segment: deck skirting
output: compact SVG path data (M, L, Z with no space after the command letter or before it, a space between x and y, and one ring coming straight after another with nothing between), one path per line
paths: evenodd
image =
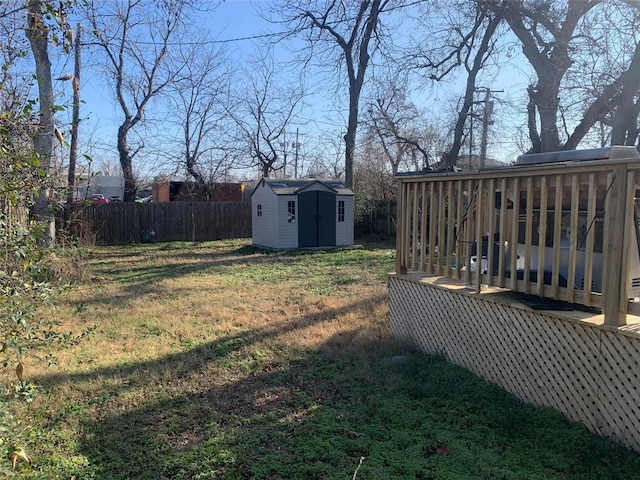
M610 438L640 453L640 338L636 326L630 325L616 329L593 321L576 319L562 312L536 310L486 294L476 294L463 288L456 290L407 276L391 275L389 279L390 299L390 328L393 336L406 341L425 353L441 355L448 361L466 368L488 381L496 384L528 403L556 408L572 420L581 422L592 432Z

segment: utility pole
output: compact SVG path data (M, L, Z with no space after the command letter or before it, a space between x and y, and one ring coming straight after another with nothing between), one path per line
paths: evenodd
M80 83L81 61L81 24L78 22L74 51L75 55L74 66L74 75L72 80L73 96L72 121L69 165L68 172L68 189L67 204L73 203L75 196L75 189L76 183L75 174L78 152L78 129L80 121L79 117L80 101Z
M480 168L484 168L486 163L488 135L488 127L493 122L491 118L493 111L493 103L490 99L492 93L496 93L503 92L503 90L492 90L488 88L483 89L477 89L480 91L484 90L485 96L484 101L482 133L481 141Z
M283 171L282 176L283 178L287 178L286 172L287 166L287 151L286 134L286 130L283 130L283 143L282 141L281 145L283 148Z
M473 163L473 156L472 158L473 150L473 122L474 116L473 107L475 102L473 100L470 107L469 116L469 166L470 168Z
M294 178L298 178L298 166L299 146L299 128L296 128L296 132L295 151L294 172Z
M283 147L284 161L284 176L286 179L287 155L287 149L290 147L294 148L294 170L292 178L298 178L298 165L300 150L299 136L300 136L299 128L297 126L295 134L295 142L291 142L291 145L287 144L286 139L286 131L283 131L283 142L279 144ZM293 135L293 133L291 132L288 134Z

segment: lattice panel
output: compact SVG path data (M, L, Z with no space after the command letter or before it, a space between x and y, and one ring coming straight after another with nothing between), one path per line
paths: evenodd
M612 438L626 446L640 452L640 338L582 323L554 317L540 312L518 308L479 297L395 277L390 277L390 328L393 336L407 341L427 353L441 355L449 361L467 368L488 381L495 383L526 402L554 407L573 420L581 422L595 433Z

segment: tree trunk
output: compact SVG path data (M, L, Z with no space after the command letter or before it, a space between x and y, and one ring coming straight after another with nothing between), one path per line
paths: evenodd
M131 154L127 139L127 135L130 128L126 121L118 128L117 145L120 163L122 169L124 180L124 189L123 202L132 202L135 200L137 192L137 187L134 179Z
M541 152L541 142L537 127L537 114L534 87L529 84L527 91L529 97L529 101L527 105L527 125L530 139L532 143L531 152Z
M345 141L345 182L347 187L353 188L353 169L356 141L356 133L358 125L359 105L360 96L366 72L370 58L369 51L369 43L377 27L379 15L382 9L381 0L373 0L365 23L365 27L359 45L356 69L354 55L353 43L356 33L356 28L353 32L351 40L342 46L346 61L349 75L349 116ZM368 0L364 0L360 7L360 15L364 14L369 4Z
M542 152L548 152L560 150L559 130L558 132L557 122L559 102L558 102L560 91L558 78L553 78L552 81L544 82L539 82L535 96L535 102L539 116L540 126L540 148ZM555 77L554 72L548 72L549 77ZM532 144L536 140L532 138Z
M37 131L34 137L34 150L40 162L41 169L48 175L52 156L54 127L53 118L53 92L51 74L51 65L48 54L48 29L42 19L42 2L38 0L30 0L27 7L27 27L26 34L29 41L36 65L36 77L38 81L39 113L39 118ZM55 240L55 225L53 212L50 206L50 193L48 188L42 188L38 194L33 208L32 215L38 226L41 230L38 237L38 243L45 247L51 246Z
M489 50L491 40L498 26L502 19L498 16L494 16L490 21L485 31L480 45L475 55L472 66L468 70L468 74L463 104L458 116L454 130L454 140L450 150L444 154L444 161L446 166L452 166L456 165L463 139L465 125L469 117L469 113L473 104L474 93L476 86L476 79L486 60L485 56ZM477 22L483 22L486 17L482 15Z
M76 193L75 189L76 183L75 175L78 152L78 132L80 121L80 85L81 63L81 25L78 23L75 44L75 50L74 75L72 83L73 93L72 124L68 177L68 181L67 204L73 203Z
M561 148L558 121L560 86L564 77L572 63L571 55L573 51L570 44L575 35L575 31L581 19L602 0L593 0L581 1L573 0L567 2L563 18L555 18L551 13L547 2L541 2L537 8L527 8L524 2L495 2L489 5L498 13L503 15L513 32L522 44L524 54L536 73L538 83L529 87L528 124L529 132L532 145L530 152L541 152L556 151ZM550 29L552 40L544 40L539 32L544 25L548 29L550 24L554 27ZM539 120L539 131L535 121Z
M202 190L207 198L210 192L210 182L203 176L199 170L196 157L189 152L187 152L185 156L186 156L186 163L187 171L194 179L196 183Z
M611 145L634 145L637 139L638 133L638 117L640 112L638 104L634 100L637 93L640 88L640 43L637 43L634 56L628 70L621 75L621 92L619 106L615 114L611 134Z
M345 146L345 182L348 187L353 187L353 169L356 140L356 133L358 125L359 101L365 75L370 58L369 49L369 44L372 38L376 38L378 21L379 16L386 6L389 0L363 0L359 2L358 12L354 17L337 19L335 24L346 23L351 25L350 35L346 38L335 29L328 20L336 2L330 4L324 14L317 16L307 10L302 17L310 19L310 25L328 33L342 51L348 78L349 100L349 108L347 130L344 136Z
M347 187L352 188L353 186L353 165L355 150L359 108L359 90L361 90L354 85L350 88L349 115L347 129L347 131L344 137L345 143L345 183Z
M452 166L456 165L462 145L464 134L464 128L470 112L473 102L473 98L475 87L475 75L472 70L467 78L466 89L462 107L458 113L458 117L454 129L454 139L451 148L444 154L443 159L446 166Z

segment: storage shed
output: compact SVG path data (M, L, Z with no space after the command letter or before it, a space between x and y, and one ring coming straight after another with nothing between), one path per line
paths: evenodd
M277 179L263 178L252 192L252 235L253 245L270 248L281 249L345 246L351 246L354 242L354 193L339 180L301 179Z

